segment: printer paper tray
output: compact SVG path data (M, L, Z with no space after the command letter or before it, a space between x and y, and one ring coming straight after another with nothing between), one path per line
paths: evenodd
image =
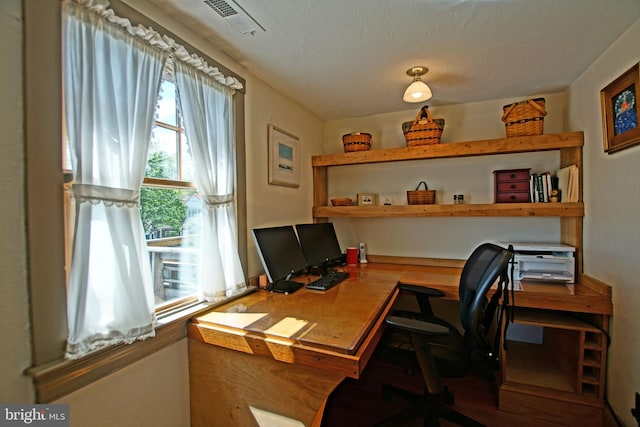
M569 282L573 280L572 276L569 272L565 272L561 271L553 272L537 270L521 270L519 279L524 280L535 280L556 281Z

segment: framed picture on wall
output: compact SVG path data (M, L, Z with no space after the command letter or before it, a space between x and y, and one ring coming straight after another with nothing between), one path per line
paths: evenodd
M640 128L638 122L638 93L640 85L639 78L639 64L636 64L600 91L603 122L604 144L604 151L609 154L625 149L640 143Z
M299 138L271 124L268 124L268 148L269 152L268 179L269 184L293 187L299 187L300 183L299 144Z

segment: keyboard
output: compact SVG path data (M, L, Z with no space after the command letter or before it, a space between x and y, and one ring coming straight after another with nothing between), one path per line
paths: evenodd
M349 277L349 273L341 271L330 271L330 272L316 280L305 285L307 289L320 290L327 290L338 284L344 280Z

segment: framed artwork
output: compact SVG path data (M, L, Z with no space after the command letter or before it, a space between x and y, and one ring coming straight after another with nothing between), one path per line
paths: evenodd
M287 186L290 187L300 187L299 142L299 138L271 124L268 127L268 144L269 155L268 184Z
M358 193L357 196L357 202L358 206L369 205L377 205L377 194L371 193Z
M639 76L639 63L631 68L600 91L603 121L604 143L604 151L609 154L631 147L640 143L640 128L638 122L638 92L640 87Z

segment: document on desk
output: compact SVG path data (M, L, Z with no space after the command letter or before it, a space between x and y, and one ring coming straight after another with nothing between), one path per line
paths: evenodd
M223 325L236 328L244 328L254 323L267 316L267 313L257 313L219 312L210 312L200 317L201 320L207 322L211 322L212 324Z
M298 333L307 326L309 322L305 320L290 317L286 317L275 324L266 330L265 329L265 334L288 338L292 337Z
M250 406L250 410L255 419L260 427L304 427L304 423L298 420L292 418L277 414L257 408Z

